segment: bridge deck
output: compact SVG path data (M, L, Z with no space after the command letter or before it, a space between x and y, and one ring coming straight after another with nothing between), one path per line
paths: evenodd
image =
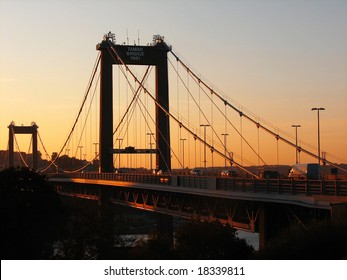
M67 178L65 174L57 174L49 178L55 182L68 182L82 184L89 184L120 187L152 190L212 197L219 198L254 201L293 204L307 207L326 208L333 204L340 203L347 203L347 181L323 181L317 180L313 181L301 180L273 179L222 178L217 177L195 176L163 176L144 174L124 174L102 173L77 173L69 174Z
M213 221L218 220L223 223L227 223L236 228L249 231L259 231L260 217L264 215L265 204L274 211L285 211L297 219L303 208L317 216L322 211L332 211L334 205L341 203L347 203L347 181L341 181L332 182L322 181L266 180L238 178L224 178L201 176L178 176L138 174L88 173L78 173L74 174L57 174L50 176L49 180L55 183L58 192L62 195L94 200L103 201L155 212L192 219Z

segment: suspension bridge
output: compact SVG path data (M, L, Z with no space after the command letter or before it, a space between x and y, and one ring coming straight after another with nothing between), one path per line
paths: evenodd
M9 166L14 166L14 142L21 160L28 168L30 165L20 151L16 134L32 134L32 167L48 174L60 194L79 198L97 200L101 203L114 203L173 216L206 220L219 220L241 229L260 232L261 246L265 246L265 240L274 235L285 222L283 216L290 216L290 222L302 223L312 218L327 217L335 221L339 216L346 220L347 186L345 165L335 163L340 157L324 152L324 157L317 153L318 148L295 137L260 118L221 92L196 71L159 35L155 35L151 43L144 46L139 45L117 44L113 33L108 33L96 47L98 53L88 85L72 127L60 149L45 161L38 162L38 140L47 157L49 155L39 134L37 123L27 127L16 126L13 122L9 126ZM281 170L281 153L297 155L303 160L318 162L321 167L320 177L315 180L298 180L288 179L288 167ZM232 176L220 177L220 169L232 170ZM193 167L199 169L200 176L194 176L189 172Z

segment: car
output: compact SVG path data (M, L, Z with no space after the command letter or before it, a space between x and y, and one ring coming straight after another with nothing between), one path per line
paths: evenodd
M223 177L235 177L237 176L237 172L233 170L232 170L224 169L226 170L222 170L220 174L222 178Z
M297 164L293 165L289 173L288 178L291 179L299 179L318 180L319 178L319 172L320 167L318 164L314 163L309 163L307 164Z
M120 169L116 169L115 172L117 174L122 174L129 173L131 170L128 168L118 168Z
M154 175L159 175L163 174L163 171L162 170L154 169L152 171L153 176Z
M200 176L204 174L204 173L201 169L195 168L190 171L191 175Z

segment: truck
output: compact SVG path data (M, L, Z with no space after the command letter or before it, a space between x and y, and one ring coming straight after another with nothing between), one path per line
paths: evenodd
M297 164L293 165L289 173L288 178L293 179L301 179L314 180L318 180L319 178L319 165L315 163L309 163L305 164Z

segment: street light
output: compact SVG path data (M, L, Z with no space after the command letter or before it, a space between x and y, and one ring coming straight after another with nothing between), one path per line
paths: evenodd
M152 136L155 134L153 133L148 133L146 134L150 136L150 143L149 141L150 149L150 169L152 173L152 144L153 146L152 140Z
M121 140L122 142L123 138L117 138L116 141L119 141L118 146L118 154L119 160L118 169L120 169L120 154Z
M225 159L224 157L225 163L225 167L227 167L226 160L227 149L226 138L229 134L225 133L224 133L220 135L224 136L224 141L225 155Z
M183 147L183 162L182 160L183 170L185 168L184 161L184 141L188 140L184 138L185 139L179 139L182 141Z
M322 110L325 110L325 108L317 108L315 107L310 110L312 111L317 111L318 123L318 163L320 167L320 157L321 159L320 152L320 119L319 114L320 116L319 112ZM319 172L318 175L320 175Z
M80 150L80 160L82 160L82 150L83 146L78 146L78 147Z
M200 127L204 127L204 169L206 175L206 127L207 127L211 126L207 124L201 124Z
M99 144L100 143L94 142L93 144L95 147L95 157L93 161L93 165L95 163L97 163L98 171L99 173L100 171L100 165L98 160L97 162L98 153L97 148Z
M291 126L295 128L296 142L296 164L298 164L298 137L297 130L300 126L301 128L301 125L293 125Z
M96 159L98 154L97 149L97 147L99 143L93 143L93 144L95 147L95 159Z

